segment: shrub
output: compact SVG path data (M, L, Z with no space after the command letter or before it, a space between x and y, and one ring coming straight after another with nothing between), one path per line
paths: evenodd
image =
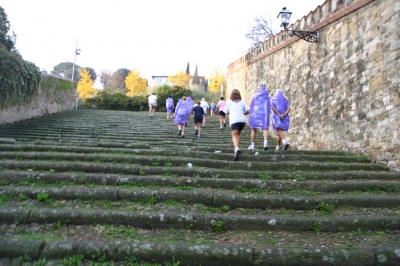
M40 71L36 65L28 61L24 61L18 53L7 51L4 47L0 46L0 106L4 106L6 104L24 103L29 101L37 94L41 77Z

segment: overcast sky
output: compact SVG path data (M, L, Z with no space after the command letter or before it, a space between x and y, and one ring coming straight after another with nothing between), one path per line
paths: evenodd
M254 18L261 16L270 19L275 33L280 31L280 20L276 17L284 5L293 13L291 23L307 15L325 2L325 0L308 0L304 1L294 0L279 1L273 0L110 0L71 0L67 1L53 0L1 0L0 5L6 12L12 29L17 35L16 46L24 59L34 63L42 70L51 71L54 66L62 62L73 62L77 39L81 53L76 59L76 64L82 67L92 67L99 76L104 69L113 72L120 68L137 68L144 78L148 78L151 86L151 75L173 75L181 70L185 71L188 61L192 75L197 64L199 76L208 76L216 68L226 72L228 65L246 54L250 43L244 36L254 24Z

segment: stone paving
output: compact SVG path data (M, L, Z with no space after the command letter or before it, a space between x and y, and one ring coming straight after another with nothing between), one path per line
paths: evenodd
M177 127L163 112L150 119L147 112L125 112L90 110L76 110L0 127L0 265L396 265L400 264L400 172L391 172L383 165L370 163L367 157L340 151L275 150L276 142L274 132L270 134L268 151L263 151L262 134L258 132L255 151L248 151L250 131L247 125L242 134L240 161L234 161L229 126L220 130L218 117L209 117L200 139L195 138L192 119L183 138L179 136Z

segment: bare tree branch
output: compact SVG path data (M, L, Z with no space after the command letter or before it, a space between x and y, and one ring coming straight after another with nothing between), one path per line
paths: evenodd
M249 52L250 51L261 46L261 44L275 35L275 34L272 28L272 23L270 18L269 21L262 16L259 17L256 17L254 20L256 24L253 26L249 32L245 34L246 38L251 40L251 44L249 48Z

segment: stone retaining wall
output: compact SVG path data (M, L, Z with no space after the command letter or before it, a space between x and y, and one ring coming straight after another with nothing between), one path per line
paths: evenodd
M286 37L283 31L229 66L227 78L227 95L234 88L240 89L244 99L248 102L258 83L265 82L272 96L277 88L281 88L291 102L291 127L287 135L292 147L304 150L344 150L366 154L375 162L386 164L392 170L400 171L400 141L399 137L400 105L399 73L400 35L399 19L400 13L400 0L327 0L324 4L289 27L297 30L320 31L321 38L319 43L310 43L295 37Z
M67 110L72 110L75 108L76 100L76 86L68 88L60 88L59 84L67 81L60 78L56 78L47 74L42 74L42 78L37 95L28 103L21 105L8 105L1 109L0 110L0 125L7 124L42 116L60 112Z

